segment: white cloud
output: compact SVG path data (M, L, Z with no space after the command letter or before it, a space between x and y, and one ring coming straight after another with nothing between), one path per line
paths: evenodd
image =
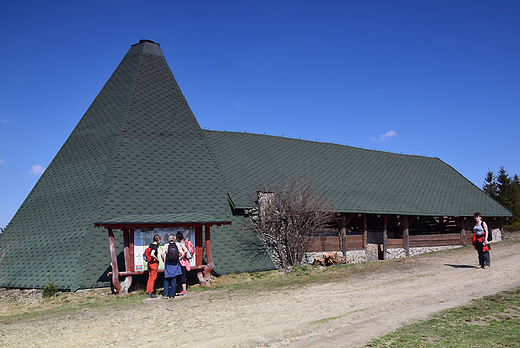
M5 161L0 159L0 164L5 163Z
M7 119L4 119L0 122L4 123L8 123L11 122Z
M42 167L44 166L38 165L34 165L30 171L31 175L38 176L40 176L44 171L46 169Z
M396 136L397 136L397 133L395 131L391 130L382 135L377 139L373 137L372 138L373 141L379 140L380 141L385 141L389 138Z

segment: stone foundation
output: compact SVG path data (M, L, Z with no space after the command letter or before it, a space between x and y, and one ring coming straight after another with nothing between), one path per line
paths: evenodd
M426 247L420 247L410 248L410 256L415 256L420 254L440 251L463 247L459 245L454 246L448 246ZM347 251L345 256L347 263L359 263L366 262L367 258L365 250L350 250L352 251ZM391 259L402 258L406 257L404 248L391 248L387 250L387 259ZM302 265L311 265L314 261L315 257L322 257L325 252L310 252L305 255ZM340 251L331 251L333 252L337 252L338 256L343 256L343 253Z

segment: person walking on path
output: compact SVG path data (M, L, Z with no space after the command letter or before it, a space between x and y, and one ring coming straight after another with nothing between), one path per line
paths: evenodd
M148 262L148 279L147 284L146 297L151 298L155 298L158 297L154 294L155 290L155 282L157 278L158 269L159 265L158 252L158 247L161 241L161 237L157 234L153 238L153 242L149 246L151 250L151 254L152 260Z
M182 273L180 276L180 282L182 286L182 291L176 295L182 296L186 294L187 290L186 273L191 270L190 262L188 257L192 258L192 254L187 247L185 242L183 233L179 231L176 235L177 241L185 255L180 260L180 262Z
M185 256L179 243L176 242L176 236L172 234L169 237L169 243L163 247L162 255L161 255L165 265L164 272L164 288L162 298L165 299L173 299L175 295L177 283L177 277L182 274L182 270L179 261L181 259Z
M478 253L479 264L481 268L486 268L490 267L490 257L489 252L490 248L488 240L489 230L487 224L483 221L480 212L475 212L474 217L476 223L473 230L474 234L472 240L473 240L473 244Z

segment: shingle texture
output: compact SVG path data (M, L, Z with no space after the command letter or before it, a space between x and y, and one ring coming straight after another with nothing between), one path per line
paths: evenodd
M199 126L157 44L144 42L132 47L93 102L15 215L0 238L0 248L8 248L7 256L0 268L0 286L21 287L42 287L48 284L51 273L54 284L61 288L74 289L109 285L110 257L106 229L94 227L94 222L150 219L150 216L179 219L189 222L194 219L207 218L216 221L244 220L233 216L220 173L205 143ZM212 234L214 259L217 272L248 271L273 268L273 263L265 252L260 262L255 263L238 249L242 242L233 238L240 232L237 227L222 226ZM122 235L116 230L116 253L122 252ZM244 229L245 234L252 233L251 229Z
M480 211L482 215L499 217L512 216L509 211L489 197L454 169L439 159L421 156L404 155L339 145L262 135L243 133L212 131L204 131L206 141L220 167L232 202L236 208L253 207L255 198L254 193L270 181L280 186L287 179L303 176L329 195L332 211L381 214L395 214L441 216L472 216L475 211Z

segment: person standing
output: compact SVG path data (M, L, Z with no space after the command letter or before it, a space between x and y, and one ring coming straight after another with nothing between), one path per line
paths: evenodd
M179 261L181 259L185 256L180 245L176 241L176 236L172 234L168 237L169 243L163 247L163 250L161 255L165 265L164 272L164 288L162 298L165 299L173 299L175 295L177 283L177 277L182 274L182 270Z
M159 265L158 252L158 245L160 244L161 238L157 233L153 238L153 242L149 246L151 250L151 261L148 262L148 279L147 284L146 297L151 298L155 298L158 297L154 294L155 290L155 282L157 278L158 269Z
M182 296L186 294L187 290L186 273L191 270L190 260L186 257L192 257L191 253L186 245L186 241L184 240L184 236L182 232L178 231L176 237L178 243L182 249L184 256L179 260L181 267L182 273L180 276L180 282L182 287L182 291L176 295Z
M489 252L490 248L488 240L489 230L487 224L483 221L480 212L475 212L474 217L476 223L473 230L474 234L472 240L473 240L473 244L478 253L479 264L481 268L486 268L490 267L490 257Z

